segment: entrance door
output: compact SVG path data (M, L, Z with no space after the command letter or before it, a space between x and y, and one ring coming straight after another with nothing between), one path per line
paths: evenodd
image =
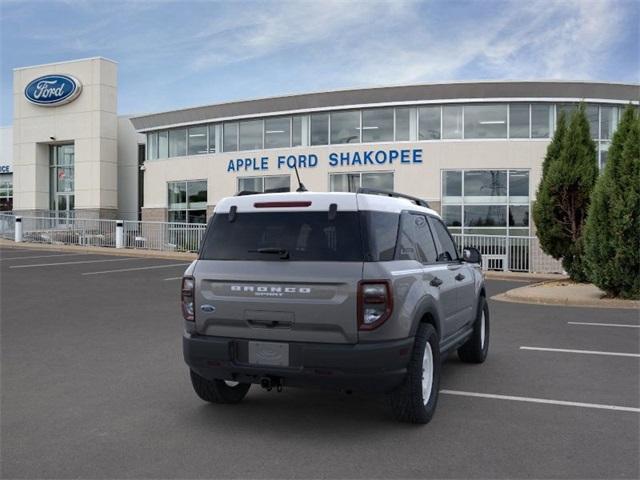
M50 209L54 217L62 223L66 223L69 219L73 218L73 214L75 205L74 182L74 144L68 144L66 145L51 145L50 150Z

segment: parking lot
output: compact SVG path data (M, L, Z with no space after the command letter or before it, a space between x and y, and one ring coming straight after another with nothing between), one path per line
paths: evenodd
M254 386L242 405L206 405L193 394L181 353L182 322L178 302L179 278L188 261L5 247L0 248L2 322L1 327L2 366L1 451L3 478L197 478L213 477L290 478L496 478L638 478L640 442L640 322L637 311L540 306L490 301L492 321L490 356L484 365L461 364L454 354L446 360L441 384L442 392L434 421L423 427L394 422L382 398L311 390L285 389L282 393L266 392ZM523 284L490 279L489 296Z

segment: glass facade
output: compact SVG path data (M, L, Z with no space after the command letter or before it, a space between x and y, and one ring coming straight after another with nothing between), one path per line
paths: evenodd
M278 148L289 147L291 144L291 117L285 117L283 118L273 118L265 119L264 132L264 148Z
M362 111L362 142L366 143L381 142L386 142L393 141L394 137L394 108L380 108L378 109L367 109Z
M238 183L238 192L255 192L262 193L285 192L290 192L290 175L279 175L277 176L245 177L240 177L237 179Z
M187 150L189 155L204 154L208 152L208 128L205 126L199 126L195 127L188 128L188 148Z
M410 130L412 109L408 108L395 108L395 141L408 141L411 139Z
M462 139L463 117L463 107L459 105L453 106L444 106L442 109L442 139Z
M329 187L331 192L355 192L360 188L371 188L385 190L393 190L394 181L393 172L353 172L348 173L337 173L329 175Z
M464 138L471 139L494 139L507 138L507 104L486 104L482 105L470 105L464 107Z
M530 190L528 170L472 170L442 170L442 217L453 233L523 236L529 235Z
M329 137L329 129L328 125L329 119L329 114L324 113L320 114L312 114L310 117L310 145L314 146L317 145L327 145Z
M147 161L187 155L197 155L221 151L230 152L301 146L313 146L404 141L469 140L488 139L549 139L553 133L555 121L560 111L571 115L577 108L577 103L504 103L449 104L412 107L383 107L346 110L218 123L156 131L147 133ZM593 139L599 143L600 151L605 152L619 120L621 107L608 104L587 104L585 107ZM606 153L599 156L602 165ZM215 143L222 142L222 148Z
M239 123L239 150L257 150L263 148L263 120L252 120L250 121L243 121Z
M330 144L360 143L360 111L341 111L339 112L334 112L330 114Z
M11 211L13 207L13 173L4 173L0 175L0 211Z
M182 223L206 223L207 189L207 180L196 180L194 181L177 181L168 183L168 221Z
M186 155L187 149L187 143L186 136L187 130L183 128L179 129L174 129L169 131L169 156L171 157L182 156Z
M419 119L418 140L439 140L441 136L441 106L430 106L428 107L423 107L418 109Z
M68 218L72 217L75 206L75 192L74 188L75 170L75 149L74 144L67 144L65 145L51 145L49 150L50 180L50 210L55 211L60 218Z

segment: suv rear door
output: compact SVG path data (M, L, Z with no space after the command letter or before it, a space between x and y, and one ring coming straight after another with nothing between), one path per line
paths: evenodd
M276 206L244 211L239 209L225 213L216 213L208 229L195 270L196 290L196 331L203 335L283 341L338 343L355 343L357 339L357 287L362 277L363 261L360 223L357 211L309 210L303 201L290 208Z

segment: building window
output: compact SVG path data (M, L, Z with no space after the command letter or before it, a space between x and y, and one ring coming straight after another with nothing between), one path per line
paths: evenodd
M421 140L439 140L441 136L441 106L430 106L419 108L418 139Z
M264 144L264 148L285 148L291 146L291 117L282 117L278 118L271 118L265 119Z
M618 108L611 106L601 106L600 109L600 139L604 140L608 140L612 138L613 134L618 123Z
M254 192L265 193L286 192L290 191L290 175L280 175L278 176L244 177L238 177L238 192Z
M147 160L156 160L158 157L158 132L147 133Z
M211 153L216 153L217 149L216 148L216 124L212 124L208 126L208 152Z
M529 127L530 125L530 109L529 104L509 104L509 138L519 139L520 138L525 139L530 137Z
M331 132L330 143L333 144L360 143L360 111L341 111L339 112L334 112L330 114L330 128Z
M461 139L462 135L463 121L462 123L463 113L463 107L457 105L453 106L442 106L442 139Z
M71 217L74 209L75 198L74 193L75 162L74 153L75 151L74 144L68 144L66 145L54 145L50 146L50 209L56 212L59 217L64 218Z
M394 184L393 172L355 172L351 173L338 173L329 175L330 183L330 191L335 192L355 192L360 188L371 188L383 190L393 191L393 182Z
M395 141L410 141L411 108L395 108Z
M169 155L168 144L169 146L168 131L159 131L158 134L158 159L167 159Z
M488 105L469 105L464 107L464 138L469 139L507 139L507 104L490 104Z
M208 149L208 130L207 126L200 126L196 127L192 127L188 129L188 155L194 155L203 154L207 153Z
M531 104L531 138L549 138L553 123L553 110L549 104Z
M362 142L366 143L394 141L394 108L376 108L374 109L366 109L362 111Z
M445 202L461 202L462 194L462 171L443 171L443 180L442 187L443 191L442 195Z
M597 140L599 136L599 109L598 105L588 104L585 109L585 113L589 124L591 136L592 139Z
M251 120L249 121L241 121L239 124L239 150L257 150L263 148L263 120Z
M291 145L294 147L301 146L303 141L302 137L302 133L303 117L301 116L293 116L292 119L292 126Z
M528 170L443 170L442 175L442 217L453 233L496 235L529 236L530 191Z
M169 156L171 157L182 156L186 155L187 150L187 146L186 135L187 131L185 127L180 129L174 129L169 131Z
M238 150L238 123L236 122L223 123L223 152L234 152Z
M0 175L0 211L11 211L13 208L13 173L4 173Z
M168 183L168 216L169 222L188 223L206 223L207 187L207 180L197 180L195 181L177 181Z
M311 127L310 125L311 140L310 145L328 145L328 127L329 115L325 113L321 114L314 114L310 116Z

